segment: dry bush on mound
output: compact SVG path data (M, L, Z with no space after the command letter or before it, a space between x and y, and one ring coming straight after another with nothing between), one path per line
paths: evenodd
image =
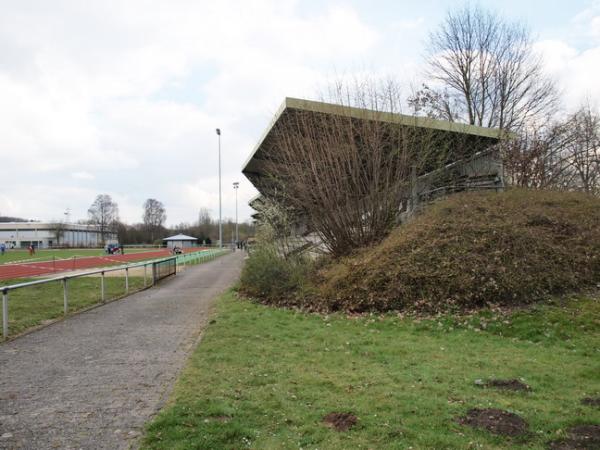
M583 289L600 283L600 199L585 194L515 189L504 193L468 193L456 195L433 204L411 222L398 228L380 244L329 266L319 273L322 306L334 310L359 311L382 311L408 308L431 311L479 307L488 304L509 305L535 301L552 294Z

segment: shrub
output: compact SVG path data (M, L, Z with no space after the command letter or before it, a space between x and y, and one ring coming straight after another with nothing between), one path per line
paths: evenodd
M360 311L385 311L405 308L432 311L472 308L493 304L513 305L541 300L549 295L595 287L600 281L600 199L583 194L515 189L502 193L472 193L458 194L435 203L408 224L400 226L378 245L333 263L319 272L320 306L333 310Z
M282 257L274 246L264 244L259 246L252 252L243 269L240 281L240 292L248 296L265 302L281 304L294 303L302 294L306 287L307 274L310 272L311 264L309 260L300 256L293 257L286 259Z

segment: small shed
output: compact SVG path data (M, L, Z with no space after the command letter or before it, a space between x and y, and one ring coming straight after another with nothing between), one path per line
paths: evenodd
M181 234L165 238L162 240L167 243L167 248L172 248L176 247L183 248L195 247L197 243L198 239L193 237Z

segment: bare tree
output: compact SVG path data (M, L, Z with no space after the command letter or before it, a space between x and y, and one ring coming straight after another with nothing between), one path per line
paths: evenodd
M584 105L574 113L559 120L539 126L531 125L523 129L516 138L504 142L501 147L502 151L506 178L509 184L525 187L546 189L579 190L592 194L600 194L600 118L589 105Z
M162 202L152 198L148 198L144 203L143 207L144 211L143 216L143 222L145 226L150 233L151 242L154 242L154 233L158 230L165 224L167 216L165 208Z
M253 207L260 216L260 235L262 240L275 248L279 254L286 258L292 253L294 249L292 241L292 236L296 230L296 222L294 219L294 211L282 203L278 203L268 198L261 197L260 201L254 202Z
M588 102L570 117L568 124L573 136L566 148L566 156L571 163L574 175L576 187L587 193L594 194L600 194L600 117L593 110Z
M358 247L368 245L381 240L397 222L400 207L410 196L411 173L415 170L420 174L438 168L450 159L461 158L457 153L468 148L460 145L461 133L456 133L455 140L427 128L415 126L397 123L389 112L400 112L401 98L399 91L393 83L378 85L366 82L347 88L340 84L331 91L330 98L337 106L334 114L323 114L299 110L287 111L286 121L278 121L272 130L274 151L265 156L265 169L270 179L271 188L267 194L270 199L284 206L294 219L305 219L310 229L319 235L328 249L335 255L344 255ZM351 110L350 105L362 108L361 118L356 116L358 110Z
M425 84L408 101L416 113L424 113L430 116L482 126L516 130L529 121L553 111L557 100L556 90L553 82L544 75L540 57L533 52L531 34L525 26L517 22L509 22L494 14L476 7L466 6L458 10L449 12L440 27L430 35L427 61L428 69L427 76L434 86Z
M429 117L442 120L447 120L453 122L461 120L462 112L463 111L461 103L458 97L450 95L448 88L437 90L430 88L427 84L423 84L421 88L415 92L408 100L408 104L412 108L415 115L419 115L423 114Z
M118 219L118 207L117 203L113 201L110 195L102 194L97 196L95 200L88 210L89 222L97 226L100 232L103 245L105 241L105 234L109 231L114 230Z
M569 163L565 158L565 147L572 137L564 123L554 123L541 126L530 126L525 129L516 137L506 141L501 144L506 181L508 185L538 189L559 188L568 188L571 184L571 175Z
M60 221L57 221L52 224L54 238L56 239L55 247L60 247L61 245L61 241L63 238L67 227L65 223Z
M204 236L211 236L215 228L218 232L218 224L212 219L209 208L203 207L199 209L198 218L198 234Z
M200 226L203 225L212 225L214 222L211 216L209 208L203 207L199 209L198 219L198 223Z

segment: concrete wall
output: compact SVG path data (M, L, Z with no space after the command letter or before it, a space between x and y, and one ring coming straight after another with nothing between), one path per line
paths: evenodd
M410 196L408 202L400 207L399 221L403 222L407 220L421 207L434 199L458 192L480 190L493 190L500 191L504 189L503 163L494 151L486 151L478 154L467 160L458 161L445 167L413 179Z

